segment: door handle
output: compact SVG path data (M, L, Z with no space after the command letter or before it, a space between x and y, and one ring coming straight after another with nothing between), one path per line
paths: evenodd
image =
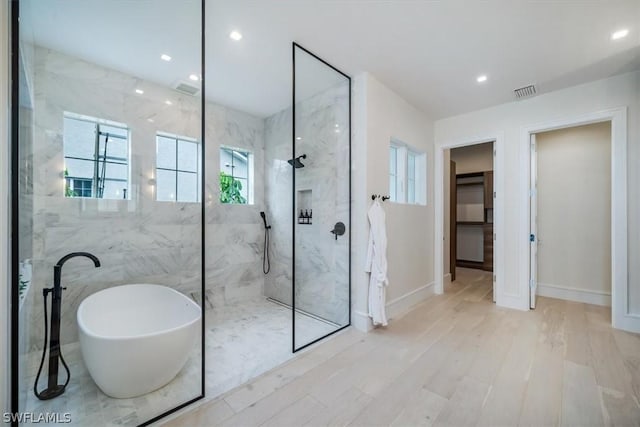
M341 222L337 222L334 226L334 227L330 232L334 234L335 238L336 241L338 237L338 236L342 236L345 232L346 228L345 224Z

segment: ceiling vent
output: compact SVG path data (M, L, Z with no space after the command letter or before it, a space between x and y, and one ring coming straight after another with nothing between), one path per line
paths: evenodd
M183 93L194 96L200 92L200 88L189 84L184 82L178 82L176 86L175 87L176 90Z
M517 99L521 99L531 97L536 95L537 91L536 86L532 84L533 85L530 85L515 89L514 92Z

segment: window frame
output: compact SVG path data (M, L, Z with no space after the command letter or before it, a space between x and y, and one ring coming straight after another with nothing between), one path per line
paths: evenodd
M250 149L229 146L225 145L220 145L219 150L219 156L224 151L229 153L233 163L234 153L247 156L247 176L245 177L233 175L234 169L232 164L231 173L231 177L242 181L246 181L247 187L247 194L246 203L221 203L223 204L246 205L254 205L255 186L254 183L254 154ZM221 159L219 157L219 164L221 163ZM220 182L218 182L218 187L220 186Z
M426 153L415 149L407 144L395 138L391 138L389 148L390 164L391 166L391 150L396 150L396 169L395 182L396 186L395 199L392 192L389 188L390 201L396 203L423 206L427 205L426 177L427 173L427 162ZM413 178L409 176L409 158L412 157L414 162L413 173ZM413 182L413 194L409 195L410 182ZM393 175L390 169L389 174L389 180L390 186Z
M93 198L92 193L93 195L93 179L89 178L72 177L66 176L65 178L67 181L67 185L69 185L70 190L76 193L80 191L83 195L85 191L89 190L89 196L84 195L76 196L72 197L89 198ZM90 184L87 186L83 185L79 188L76 188L76 183L81 184L79 183Z
M105 177L104 182L124 182L128 185L123 198L108 198L107 200L131 200L131 130L126 124L65 111L63 114L63 124L66 119L85 122L94 125L94 148L93 152L94 158L89 158L66 155L66 133L63 125L63 157L65 161L65 172L64 176L65 186L64 198L77 198L106 199L103 197L98 197L100 187L100 174L99 169L101 164L113 164L126 167L127 173L126 179ZM101 136L109 135L110 138L125 140L127 149L127 157L124 158L120 157L104 156L100 153L101 141ZM84 177L72 175L67 175L66 159L92 162L94 171L92 177ZM72 181L77 179L80 180L91 180L91 196L68 196L66 190ZM126 137L101 132L101 126L106 126L119 129L125 131ZM104 193L104 185L102 190Z
M195 138L187 137L160 131L156 133L156 146L155 183L155 201L159 202L182 203L201 203L201 178L202 172L201 161L202 151L200 142ZM158 170L175 173L175 179L174 200L158 200ZM175 168L158 167L158 149L160 138L170 139L175 141L175 152L174 157L175 163ZM179 168L179 147L181 142L186 143L195 144L196 148L196 171L183 170ZM197 188L196 189L196 200L181 200L179 192L179 173L187 173L196 175Z

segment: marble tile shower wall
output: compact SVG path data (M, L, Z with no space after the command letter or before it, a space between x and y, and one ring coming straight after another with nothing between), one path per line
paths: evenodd
M270 233L271 267L270 273L265 276L265 296L269 297L291 306L292 288L292 191L293 169L287 162L292 156L292 109L288 108L265 119L265 160L266 170L265 183L266 211L272 228Z
M296 169L296 191L312 190L313 225L296 225L296 307L341 325L348 323L349 284L349 242L346 235L335 240L330 231L338 220L348 225L349 213L349 144L348 121L349 117L348 84L342 84L298 103L296 107L296 137L301 137L296 142L295 157L306 153L305 168ZM265 162L268 166L266 181L267 208L274 219L272 238L272 271L265 280L265 295L290 305L292 294L291 265L291 210L293 201L291 195L293 168L287 164L287 159L291 158L291 108L265 119Z
M62 324L62 343L77 342L76 312L80 302L89 295L107 287L130 283L151 283L167 285L190 295L200 290L201 204L156 202L152 178L155 174L155 134L159 131L196 138L200 136L200 100L169 89L44 48L36 47L34 93L33 193L23 195L33 203L33 233L31 242L34 270L33 285L25 304L31 305L29 350L41 349L43 333L41 289L52 282L52 266L61 256L74 251L90 251L101 259L103 267L96 269L86 260L73 260L64 266L63 282L66 286ZM208 307L262 294L264 281L261 269L261 220L258 214L265 198L262 186L256 185L254 206L236 206L220 205L218 196L219 144L253 151L255 158L255 173L258 178L264 173L263 120L238 111L208 103L206 110L206 208L207 236L206 285L211 297ZM130 170L130 200L101 200L64 197L63 115L66 111L128 124L131 139ZM144 95L137 95L133 90L143 86ZM164 104L168 98L173 105Z

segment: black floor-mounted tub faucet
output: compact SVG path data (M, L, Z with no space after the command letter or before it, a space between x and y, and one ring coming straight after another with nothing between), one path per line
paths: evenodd
M70 371L62 355L60 347L60 332L61 310L62 290L65 289L61 285L62 266L70 259L79 256L88 258L92 260L96 268L101 266L99 259L95 256L87 252L74 252L64 256L58 261L54 267L54 283L52 288L43 288L44 304L45 338L42 357L40 365L34 385L34 394L41 400L48 400L63 394L70 379ZM47 345L47 334L49 326L47 320L47 295L52 292L49 350L48 379L48 384L47 388L40 392L37 391L38 382L44 363ZM59 361L61 361L67 373L67 379L64 384L58 384Z

